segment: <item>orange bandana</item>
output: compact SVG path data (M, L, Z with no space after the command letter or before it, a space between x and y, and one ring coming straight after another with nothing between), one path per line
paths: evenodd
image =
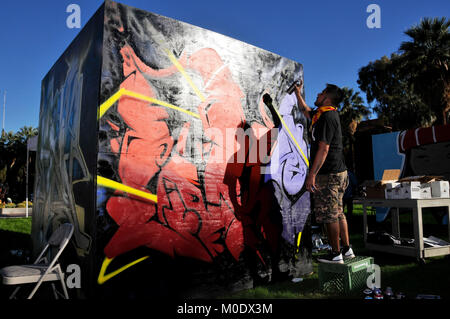
M315 125L315 124L319 119L322 114L328 111L336 111L336 108L331 106L321 106L323 107L319 107L317 111L313 117L312 119L312 123L311 127Z

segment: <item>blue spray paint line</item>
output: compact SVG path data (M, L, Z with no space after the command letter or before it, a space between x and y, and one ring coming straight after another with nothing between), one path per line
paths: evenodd
M104 206L104 203L108 200L108 196L107 191L105 188L99 187L97 189L97 205L100 217L101 216L104 214L104 209L99 209Z

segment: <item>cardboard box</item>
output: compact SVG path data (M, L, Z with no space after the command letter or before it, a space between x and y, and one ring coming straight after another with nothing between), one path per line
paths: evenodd
M402 183L396 182L389 182L385 184L386 189L388 190L393 189L399 186Z
M404 199L430 199L434 197L443 198L450 198L450 186L448 181L442 181L442 176L411 176L396 180L400 174L400 170L385 170L381 181L366 181L366 193L368 198ZM384 192L384 197L382 196Z
M447 181L435 181L431 182L431 191L432 197L439 198L450 198L449 182Z
M419 176L411 176L402 178L397 181L400 182L407 182L416 181L422 183L429 183L435 181L441 181L443 177L441 176L432 176L423 175Z
M398 193L398 189L400 185L400 183L394 182L390 182L385 184L385 198L388 199L397 199Z
M431 189L431 183L422 183L420 186L420 198L423 199L430 199L432 198Z
M365 197L370 198L376 198L381 199L379 198L384 198L385 194L384 193L384 187L381 183L380 181L376 181L370 180L362 183L362 187L364 191L365 195Z
M385 199L393 199L393 193L394 189L387 189L386 187L385 192Z
M385 198L388 199L399 199L401 198L400 193L401 190L399 186L391 189L386 189L385 192Z
M399 190L398 199L420 199L421 197L421 186L420 188L421 183L417 181L412 181L410 182L401 182L399 186Z
M362 186L366 194L366 198L373 198L382 199L386 198L385 189L386 191L386 184L393 183L397 181L400 175L400 169L395 169L393 170L386 170L384 171L382 179L378 181L369 180L362 183Z
M391 182L397 182L400 176L401 171L399 170L401 169L391 169L387 170L384 170L381 182L384 184Z
M417 181L413 181L409 182L402 182L399 187L400 193L399 191L398 199L431 199L431 183L421 183ZM395 196L394 194L394 198L395 200Z
M403 191L400 185L393 189L394 193L393 191L392 199L402 199L403 197Z

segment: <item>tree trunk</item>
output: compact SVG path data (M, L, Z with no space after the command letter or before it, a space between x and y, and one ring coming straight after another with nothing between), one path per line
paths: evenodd
M443 101L445 104L445 106L443 110L443 123L444 125L447 124L447 121L450 110L450 86L449 84L445 84L445 86L443 94Z

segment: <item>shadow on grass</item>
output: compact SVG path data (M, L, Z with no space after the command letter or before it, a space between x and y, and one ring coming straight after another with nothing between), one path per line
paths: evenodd
M12 231L4 230L0 230L0 268L7 267L7 266L25 264L30 263L31 247L31 238L29 234L26 234ZM14 286L8 286L1 284L0 287L0 299L2 300L7 299L14 289Z
M391 287L396 292L401 292L406 293L407 297L414 298L419 294L436 294L446 299L450 297L450 277L447 272L450 268L450 260L449 256L442 257L427 258L425 265L420 265L414 257L403 256L375 251L370 251L364 248L362 230L363 228L362 217L356 216L353 221L350 239L355 251L359 255L370 256L374 257L374 262L381 267L381 283L382 287ZM423 232L425 237L432 235L448 241L448 226L440 223L429 214L428 218L424 222ZM414 234L412 226L412 217L407 215L400 221L401 238L414 238ZM368 216L369 231L376 230L392 231L391 220L390 216L384 221L378 224L375 220L375 216Z
M403 292L407 297L413 299L419 294L428 294L439 295L445 299L450 298L450 277L448 273L450 266L450 257L440 257L428 258L425 265L418 264L415 258L368 250L364 247L363 234L363 223L362 216L355 215L349 222L350 242L357 256L369 256L374 258L374 262L381 267L381 288L391 287L394 292ZM314 274L306 278L300 283L285 282L263 286L229 295L223 298L258 298L265 299L269 298L328 299L363 299L363 291L356 291L346 295L335 293L325 293L320 290L318 276L318 264L314 261L313 266ZM447 225L436 223L428 223L424 228L424 236L433 235L447 240L448 232ZM390 218L381 223L376 223L374 215L368 217L369 231L378 230L391 231L391 222ZM413 238L412 225L407 223L401 223L402 237Z
M325 294L320 291L317 274L317 271L314 274L308 277L304 278L302 282L298 283L294 283L289 281L260 286L258 286L252 289L242 291L229 295L222 296L218 299L224 298L261 299L278 299L276 298L285 299L320 299L329 298L329 295Z
M403 292L409 297L414 298L419 294L428 294L439 295L443 298L446 299L450 298L450 277L448 274L448 269L450 269L450 259L447 257L428 258L425 265L420 265L415 262L411 262L400 265L381 265L381 283L384 287L388 286L392 287L395 291L399 291Z
M7 266L12 265L19 263L26 263L26 257L28 257L31 252L31 236L27 234L4 230L0 230L0 268ZM18 251L18 253L14 253L14 251Z
M362 218L361 216L355 216L349 223L350 240L356 254L360 256L373 256L374 260L381 268L381 282L382 288L389 286L396 292L403 292L410 298L414 298L419 294L434 294L446 299L450 297L450 277L448 273L450 266L450 259L446 257L427 258L426 264L421 266L416 262L415 258L370 251L364 248ZM362 299L362 291L357 291L348 296L337 294L325 293L320 290L318 276L318 264L313 262L313 275L304 277L302 282L296 283L288 281L265 285L231 294L222 296L218 298L269 299L277 298L284 299L341 299L345 298ZM26 259L31 251L31 235L5 230L0 230L0 268L10 265L31 263L32 261ZM429 234L444 238L448 230L447 225L427 225ZM39 290L34 299L53 299L50 284L45 284ZM389 230L390 222L389 218L384 223L375 223L375 216L369 216L369 228L384 229ZM13 286L0 285L0 300L6 300L13 290ZM26 293L31 291L32 286L23 288L21 298L26 298ZM401 223L401 228L406 230L403 234L408 235L407 229L409 225ZM23 251L22 255L15 254L11 251Z
M344 295L333 292L325 292L320 289L318 274L318 263L314 261L313 264L313 272L311 275L303 277L301 282L297 283L289 281L280 282L266 285L258 286L252 289L242 291L235 293L219 297L223 298L261 299L340 299L353 298L357 295L353 294ZM319 254L314 254L313 258L316 259Z

